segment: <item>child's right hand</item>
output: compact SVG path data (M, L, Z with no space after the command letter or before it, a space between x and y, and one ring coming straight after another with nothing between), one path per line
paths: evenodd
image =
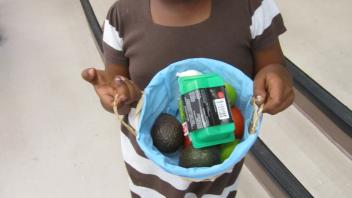
M112 79L102 70L98 70L94 68L90 68L83 70L82 75L83 79L92 84L98 96L103 107L109 112L113 112L113 106L114 96L117 95L117 105L118 113L122 115L128 114L130 110L132 104L136 102L140 99L142 93L138 86L130 80L122 76L118 75Z

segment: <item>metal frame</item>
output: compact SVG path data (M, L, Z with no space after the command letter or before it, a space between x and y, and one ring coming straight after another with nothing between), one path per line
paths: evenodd
M286 66L287 68L293 76L294 80L294 87L298 90L307 98L321 111L337 126L347 135L352 138L352 111L341 102L335 97L321 86L304 72L301 69L288 59L286 57Z

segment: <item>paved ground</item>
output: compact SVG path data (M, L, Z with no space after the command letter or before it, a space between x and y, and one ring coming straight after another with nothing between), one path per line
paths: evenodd
M352 66L352 49L351 45L352 41L352 26L350 22L352 15L350 9L352 5L352 1L344 0L335 1L333 0L322 0L324 1L314 0L309 1L301 0L277 0L284 17L288 30L287 33L282 36L282 40L284 52L291 60L297 64L309 75L352 110L352 85L351 80Z

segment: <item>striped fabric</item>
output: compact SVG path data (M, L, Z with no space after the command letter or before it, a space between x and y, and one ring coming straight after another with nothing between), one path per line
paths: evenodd
M252 17L251 18L250 30L252 42L252 48L257 49L262 48L273 42L273 40L277 38L277 36L286 31L286 29L283 23L282 17L279 10L277 5L274 0L249 0L250 8Z
M122 39L119 34L119 33L115 28L115 27L111 25L109 20L106 19L104 23L104 28L103 41L108 45L114 49L118 51L122 51L123 40Z
M253 63L253 50L262 49L276 41L279 35L286 31L279 11L274 0L213 0L212 15L208 20L190 28L185 27L175 28L161 27L153 23L151 18L149 0L119 0L111 7L104 23L103 46L105 64L115 64L127 67L131 78L140 88L144 89L155 74L169 64L173 62L191 57L203 57L221 60L237 67L250 77L254 74ZM157 197L178 198L186 197L191 198L235 197L238 185L237 179L243 164L243 160L231 170L212 181L192 182L183 178L167 173L146 157L138 145L134 135L128 132L126 128L122 127L121 142L123 156L128 173L131 193L131 197L159 198ZM135 126L136 121L132 115L124 119Z
M274 0L263 0L258 8L255 10L251 19L252 23L250 27L252 39L256 38L258 36L262 35L265 30L271 25L274 18L279 15L280 12L279 12L278 8L275 3Z
M243 162L243 160L231 170L212 181L193 182L187 179L167 173L148 159L146 157L136 141L135 136L129 132L126 128L122 127L121 140L122 153L129 176L129 184L132 196L133 197L160 198L158 197L177 198L185 197L190 198L196 198L200 197L205 198L214 198L233 197L236 193L238 185L238 181L237 178L240 172Z
M263 34L264 31L270 27L275 17L280 16L280 12L274 0L260 0L262 1L255 0L252 5L254 7L254 11L252 14L250 30L251 34L251 38L254 39L259 36ZM112 26L110 22L107 18L104 23L104 30L103 41L112 48L118 51L122 51L123 39L121 38L119 33L113 25Z

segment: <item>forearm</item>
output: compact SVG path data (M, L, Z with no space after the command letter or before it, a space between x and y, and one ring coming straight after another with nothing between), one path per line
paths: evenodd
M284 57L280 44L278 40L276 40L272 45L267 47L263 49L257 50L253 52L254 56L254 60L255 72L256 75L261 69L270 65L284 65Z

